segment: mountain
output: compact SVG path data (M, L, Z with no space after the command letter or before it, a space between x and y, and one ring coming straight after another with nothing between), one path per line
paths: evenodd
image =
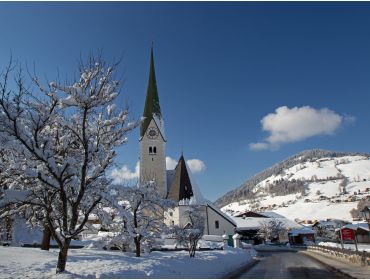
M370 154L362 153L339 152L315 149L301 152L253 176L239 187L227 193L215 202L224 211L231 214L247 210L253 210L262 211L271 210L292 219L324 219L328 218L351 219L350 210L356 207L359 199L366 198L370 193L365 191L370 188Z

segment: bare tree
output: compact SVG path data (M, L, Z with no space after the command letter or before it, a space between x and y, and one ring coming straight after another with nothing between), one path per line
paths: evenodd
M18 206L28 205L41 208L48 228L60 248L57 265L57 273L65 271L68 251L71 241L79 236L83 230L90 214L94 212L97 205L103 200L110 181L106 176L106 171L112 164L116 154L114 149L127 141L126 134L135 127L137 123L126 124L128 113L127 109L116 113L114 102L119 92L119 83L114 80L114 72L117 64L107 67L102 59L90 57L86 63L81 63L79 79L68 85L52 82L45 88L36 76L32 76L32 88L28 87L20 71L16 78L15 88L9 85L10 76L15 68L11 61L2 74L0 85L0 137L3 144L12 155L12 160L8 161L5 173L9 174L14 171L19 170L8 181L9 187L15 189L26 189L29 194L18 202Z
M187 224L184 226L175 225L173 228L173 233L179 244L184 245L188 248L190 258L195 257L196 248L199 241L203 237L205 219L202 210L202 206L194 205L189 205L187 210L184 211L184 217L187 221Z
M258 235L265 240L269 239L270 240L278 240L280 235L286 232L286 229L283 222L275 218L272 218L267 221L262 222L260 228L258 232Z

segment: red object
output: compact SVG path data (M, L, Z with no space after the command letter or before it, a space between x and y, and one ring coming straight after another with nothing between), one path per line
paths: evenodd
M342 230L342 237L344 241L351 241L355 240L355 237L354 230L345 228L343 229Z

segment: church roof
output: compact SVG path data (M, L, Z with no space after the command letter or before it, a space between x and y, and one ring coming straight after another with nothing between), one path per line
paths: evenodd
M161 119L161 113L158 94L156 79L155 72L154 64L153 47L151 49L150 68L148 84L147 90L144 110L143 115L144 119L142 123L141 122L140 134L141 138L144 135L154 115L158 118Z
M174 171L174 173L168 194L168 198L173 200L177 202L182 200L185 199L190 199L193 195L193 190L191 181L186 164L186 163L184 158L182 154Z

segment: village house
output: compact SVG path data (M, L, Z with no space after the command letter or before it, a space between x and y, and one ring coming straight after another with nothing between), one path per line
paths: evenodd
M277 240L272 240L270 241L283 242L288 242L288 231L292 229L298 229L304 227L297 223L286 218L285 217L273 212L263 212L259 213L251 211L246 211L248 212L241 213L233 217L233 218L237 225L236 232L241 235L241 240L246 243L254 244L255 245L263 243L265 241L258 233L262 226L272 220L275 220L281 222L286 231L285 233L281 234Z
M292 245L307 245L315 242L315 231L309 228L303 227L304 228L294 229L293 229L289 231L288 232L289 243Z
M368 224L365 222L357 222L359 223L354 223L345 225L341 228L344 229L350 229L354 231L354 233L356 240L357 243L370 243L370 232ZM337 228L335 232L336 236L336 238L339 242L341 240L339 228Z

